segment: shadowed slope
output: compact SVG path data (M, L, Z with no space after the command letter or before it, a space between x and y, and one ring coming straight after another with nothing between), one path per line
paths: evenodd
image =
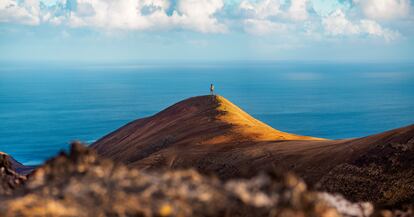
M365 147L365 151L358 154L351 160L336 166L327 174L323 176L318 185L319 189L332 192L338 192L354 200L368 200L382 205L391 206L404 203L410 204L414 204L414 125L409 126L380 134L356 140L352 144Z

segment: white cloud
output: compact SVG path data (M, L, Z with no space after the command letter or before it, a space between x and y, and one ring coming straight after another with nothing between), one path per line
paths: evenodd
M354 24L346 18L346 16L343 12L342 10L337 10L328 16L322 19L322 22L325 29L329 34L334 35L347 35L358 34L359 30L358 26Z
M334 36L343 35L367 35L381 37L388 41L394 40L399 37L399 33L386 28L381 27L376 21L370 20L365 19L358 22L352 22L348 20L345 14L342 10L337 10L330 15L322 19L322 23L326 32L330 35Z
M178 13L174 14L175 22L179 24L185 28L196 30L202 32L226 32L226 27L218 21L214 14L223 8L224 4L223 0L181 0L178 4Z
M39 17L40 13L39 0L25 0L21 2L14 0L0 0L0 22L7 22L20 23L30 25L36 25L40 23L40 19Z
M308 18L308 14L307 7L308 0L291 0L291 5L288 11L288 15L291 19L300 21L305 20Z
M387 41L391 41L396 39L401 36L400 35L398 32L385 28L381 27L378 23L372 20L361 20L360 23L360 27L362 31L370 35L379 36L377 37L382 37Z
M248 0L244 0L239 4L239 8L242 13L244 17L242 22L245 32L255 35L264 35L269 34L283 30L285 28L283 24L271 21L272 18L274 18L282 13L280 9L280 4L279 0L263 0L255 2L252 2Z
M352 0L309 0L311 1L311 5L313 9L313 11L317 13L320 16L326 16L338 9L346 10L351 8L352 6Z
M261 0L257 1L245 0L239 3L239 8L242 13L243 17L242 23L246 32L251 34L260 35L279 33L285 33L291 29L294 29L298 22L303 21L308 19L308 10L307 8L308 0L292 0L288 3L281 0Z
M363 12L368 18L378 20L385 20L401 18L405 17L409 14L411 9L410 0L354 0L361 8Z
M252 19L247 19L244 21L245 31L247 32L254 35L263 35L275 33L285 33L289 28L290 27L286 24L274 22L268 21L270 20Z
M244 14L249 18L264 19L271 19L276 17L289 20L294 20L298 21L307 19L308 15L307 6L308 0L290 0L290 4L286 5L285 1L277 0L261 0L252 2L251 0L244 0L240 2L239 7ZM283 6L287 6L285 10Z
M251 2L247 0L245 0L240 3L239 8L244 12L245 12L248 17L252 17L260 19L263 19L276 16L281 13L280 8L280 4L279 0L263 0L255 2Z
M167 25L169 17L167 15L165 11L168 6L168 0L123 0L115 1L93 0L78 0L76 10L72 12L69 18L69 25L76 27L83 26L88 26L112 29L133 29L140 30L154 28L158 26L163 26ZM144 16L143 12L147 13Z
M381 26L378 19L389 19L407 16L411 9L410 0L351 0L363 11L367 18L360 20L359 14L350 19L346 16L345 11L350 12L348 6L339 7L340 3L331 4L327 6L322 3L326 0L320 0L317 6L314 0L243 0L230 4L233 8L228 10L229 3L225 4L225 0L177 0L176 4L172 4L172 0L59 0L52 1L48 0L0 0L0 22L17 23L32 25L38 25L42 23L50 23L56 25L66 25L72 27L87 27L111 30L160 30L183 29L205 33L222 33L240 26L248 33L258 35L287 33L302 34L306 37L323 36L324 31L331 36L347 35L360 36L368 35L383 38L388 41L398 38L399 33ZM310 8L319 8L320 13L309 13ZM338 8L325 16L332 8ZM230 14L224 14L230 11Z
M214 14L222 8L223 4L222 0L180 0L177 7L171 16L166 15L171 3L167 0L124 0L114 1L92 0L78 0L78 6L76 11L70 18L70 24L73 26L95 26L105 28L133 29L138 30L157 29L182 28L202 32L222 32L226 31L226 27L215 18Z
M42 22L48 22L56 25L65 24L74 27L80 27L84 26L111 29L139 30L158 29L181 28L204 32L224 32L227 30L226 26L218 21L214 14L222 9L224 5L223 0L179 0L177 8L174 8L172 15L168 15L167 11L170 7L170 0L119 0L115 1L103 0L84 0L70 1L74 3L70 9L64 8L58 8L48 3L46 10L41 10L39 0L25 0L21 2L17 0L0 0L0 22L6 22L36 25ZM54 13L58 10L67 10L63 13ZM65 2L60 7L66 7L66 1L60 0Z
M83 16L87 17L88 16L94 16L96 13L94 8L92 4L86 2L84 3L81 2L77 4L77 8L76 13L77 15L82 17Z
M114 1L92 0L78 0L78 9L73 17L71 17L71 24L76 26L81 25L96 26L104 28L137 29L137 30L175 28L182 28L202 32L222 32L226 31L226 27L215 18L214 14L220 10L224 5L222 0L180 0L177 7L171 16L166 15L171 3L167 0L124 0ZM90 16L81 16L79 9L81 5L91 5L91 8L86 11L93 11L95 14L87 13L82 13Z

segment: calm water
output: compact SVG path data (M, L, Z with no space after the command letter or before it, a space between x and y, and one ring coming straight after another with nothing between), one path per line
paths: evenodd
M278 129L294 133L334 139L363 136L414 123L414 64L343 64L255 63L221 63L215 64L113 65L101 66L94 65L72 66L57 65L45 67L41 65L26 65L22 67L3 64L0 70L0 150L11 154L18 160L27 164L36 164L46 159L62 149L67 148L70 141L77 140L91 142L132 120L153 114L176 102L191 96L208 94L209 83L214 83L219 94L224 96L257 118Z

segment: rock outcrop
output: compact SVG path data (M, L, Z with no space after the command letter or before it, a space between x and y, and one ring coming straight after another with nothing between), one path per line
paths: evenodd
M13 191L23 183L25 182L26 178L26 177L19 174L13 170L12 163L10 156L4 153L0 152L0 195L11 195Z

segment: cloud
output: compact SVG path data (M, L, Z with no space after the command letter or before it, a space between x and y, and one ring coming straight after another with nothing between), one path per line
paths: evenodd
M168 0L121 0L115 1L93 0L78 0L75 7L70 11L70 15L68 18L69 25L74 27L87 26L111 29L130 29L141 30L153 28L157 26L163 26L167 25L169 18L166 13L166 10L168 6Z
M78 16L83 17L93 16L96 15L96 12L92 4L85 2L86 3L81 3L77 4L76 13Z
M367 35L381 37L388 41L394 40L399 37L399 33L395 31L381 27L378 23L372 20L363 19L358 22L352 22L348 20L345 14L342 10L339 9L334 12L328 16L322 19L322 23L326 32L330 35L334 36L345 35Z
M247 0L243 0L240 4L239 7L244 14L248 17L253 17L257 19L265 19L270 17L274 17L280 14L281 13L280 6L281 6L279 0L263 0L255 2L252 2Z
M70 17L70 26L96 26L102 28L129 29L137 30L160 29L179 28L188 29L205 33L212 32L222 32L226 31L226 27L215 18L214 14L222 8L223 4L222 0L180 0L176 9L175 7L171 16L167 12L171 6L169 0L124 0L114 1L92 0L78 0L76 9Z
M260 0L258 1L244 0L239 4L239 8L242 14L243 19L242 23L246 32L250 34L258 35L262 35L280 33L286 33L290 29L294 29L296 24L294 22L307 20L308 16L307 6L308 0L292 0L288 3L278 0Z
M410 0L354 0L361 8L365 16L371 19L380 20L387 20L394 19L403 18L409 15L411 9L411 5Z
M288 5L285 1L279 0L260 0L258 1L244 0L240 2L239 8L246 17L258 19L265 19L280 18L288 20L306 20L308 17L308 11L307 6L308 0L291 0Z
M361 20L360 23L360 27L362 31L370 35L381 37L382 37L387 41L391 41L396 39L400 37L400 33L396 31L391 30L386 28L381 27L377 22L370 20Z
M0 0L0 22L18 23L32 25L37 25L41 23L51 23L57 25L66 24L72 27L93 27L109 29L142 30L182 28L202 32L224 32L227 30L226 26L218 21L214 14L222 9L224 5L223 0L179 0L176 8L172 8L173 13L167 13L170 9L171 5L169 0L119 0L115 1L103 0L60 0L53 5L51 2L44 3L37 0Z
M292 20L296 20L300 21L305 20L308 18L308 14L307 7L308 0L292 0L291 3L291 5L288 11L288 15Z
M241 29L250 34L259 35L289 33L303 37L324 36L328 35L329 37L346 35L355 37L374 36L390 41L400 37L398 32L381 26L383 19L394 19L408 16L411 11L410 0L115 0L0 0L0 22L25 24L30 25L39 25L43 23L66 26L74 28L83 27L111 30L162 31L177 30L187 30L204 33L224 33ZM392 27L394 23L386 23Z
M322 22L325 29L328 33L335 36L336 35L346 35L359 34L359 27L348 20L342 10L336 10L328 16L322 19Z
M223 0L181 0L178 4L178 13L174 14L175 22L184 27L202 32L225 32L227 29L225 25L220 23L214 15L223 8L224 4Z
M337 10L337 9L346 10L352 7L352 0L311 0L312 5L312 9L320 16L326 16Z
M286 24L274 22L268 21L270 20L251 19L247 19L244 21L245 31L247 32L254 35L264 35L276 33L284 33L288 31L290 27Z
M26 0L19 2L15 0L0 0L0 22L6 22L19 23L29 25L38 25L40 22L40 16L39 18L40 12L39 1L35 0Z

